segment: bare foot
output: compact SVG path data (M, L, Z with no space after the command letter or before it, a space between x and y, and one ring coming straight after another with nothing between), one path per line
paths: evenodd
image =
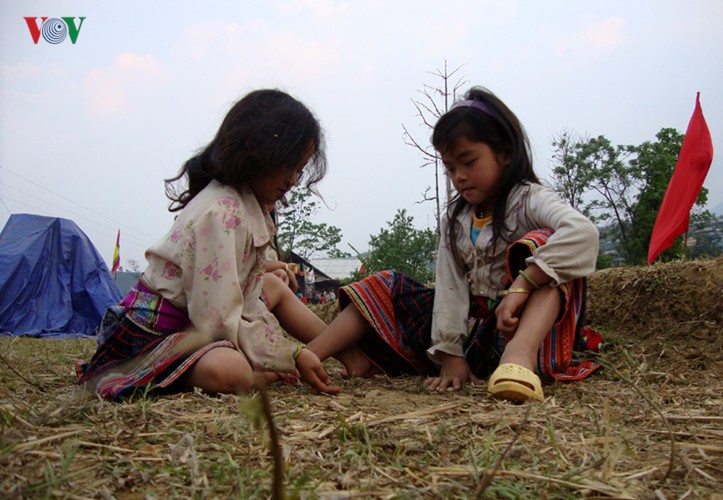
M340 353L335 357L345 366L346 377L363 377L369 375L374 366L358 347L352 347Z
M281 381L286 382L298 380L294 375L290 373L268 372L256 372L265 380L266 384L270 384Z
M533 372L537 372L537 350L530 348L524 344L518 343L515 338L509 342L501 356L499 365L510 363L519 365Z

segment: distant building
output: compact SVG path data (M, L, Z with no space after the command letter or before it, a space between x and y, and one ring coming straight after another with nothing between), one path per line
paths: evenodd
M332 279L337 280L344 280L352 277L353 273L360 271L362 267L362 262L357 257L350 257L346 258L314 258L310 260L310 264L315 268L320 270L326 275Z
M362 262L357 258L318 258L307 260L292 251L289 260L290 263L295 264L295 273L300 290L302 294L309 296L315 292L336 292L340 286L340 281L350 278L355 271L359 271L362 267ZM313 271L314 281L307 284L305 278L308 274L309 270Z
M312 269L314 273L314 289L321 291L336 291L340 285L340 281L350 278L355 271L359 271L363 264L357 257L343 258L321 258L306 260L292 252L290 262L297 264L295 276L303 292L305 288L304 270ZM131 287L136 284L142 273L121 269L114 277L116 283L124 296L128 293Z

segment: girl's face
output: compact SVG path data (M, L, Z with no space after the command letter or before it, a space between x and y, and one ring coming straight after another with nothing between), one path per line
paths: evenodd
M292 188L296 185L302 174L304 168L313 154L314 149L312 145L300 163L294 169L279 169L272 175L266 177L254 179L249 182L250 187L259 202L260 205L266 207L273 206Z
M464 137L459 137L442 157L446 172L458 193L470 204L479 208L488 215L491 214L497 195L499 184L504 170L510 162L508 156L495 153L486 143L471 141Z

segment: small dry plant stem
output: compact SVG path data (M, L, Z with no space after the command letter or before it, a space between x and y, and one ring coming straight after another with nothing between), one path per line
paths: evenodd
M44 392L47 390L43 386L33 382L23 376L18 370L14 368L6 358L0 353L0 358L12 372L16 374L19 378L31 386L37 389L42 392Z
M270 451L274 465L274 469L272 491L272 498L275 500L283 500L286 498L284 488L284 469L283 456L279 440L278 432L273 417L271 405L266 386L266 380L260 375L256 374L254 378L254 384L258 391L260 396L262 413L267 422L269 431L270 447Z
M598 360L604 368L612 371L619 378L630 385L638 394L661 418L668 432L671 446L670 455L667 471L665 473L661 481L662 482L669 478L673 470L676 452L676 443L674 433L669 421L665 416L659 406L641 389L629 378L623 374L609 362L601 356L600 356Z
M484 471L482 479L475 492L472 498L482 498L485 491L489 486L494 476L501 466L503 461L510 452L513 446L518 440L525 426L529 416L532 406L528 404L522 420L516 427L515 434L504 450L498 458L492 469L488 471Z

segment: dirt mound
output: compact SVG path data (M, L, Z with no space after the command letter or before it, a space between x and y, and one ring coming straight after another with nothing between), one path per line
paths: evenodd
M596 272L589 278L588 321L594 325L628 332L633 335L646 337L652 334L675 331L679 335L710 335L716 337L721 333L723 316L723 257L713 260L680 261L643 267L612 268Z
M720 372L723 366L723 257L713 260L680 261L640 267L612 268L596 272L589 279L588 309L587 320L593 327L601 332L609 346L619 344L625 350L634 350L655 360L656 368L667 370L680 370L698 367Z

